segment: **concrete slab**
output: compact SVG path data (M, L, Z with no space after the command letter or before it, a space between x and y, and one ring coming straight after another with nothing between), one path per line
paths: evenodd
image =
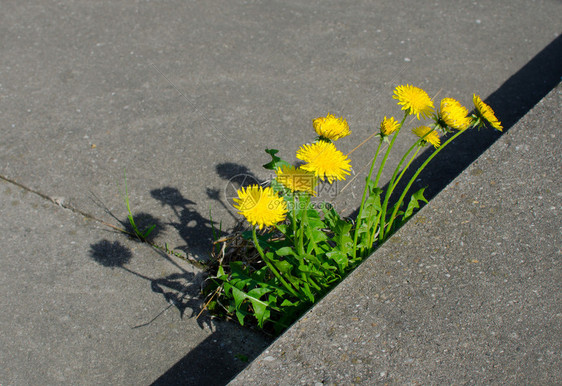
M234 385L261 384L459 384L472 383L495 384L562 384L562 229L560 219L562 207L562 145L561 138L562 86L558 86L540 103L348 277L262 354L230 384Z
M230 178L241 173L267 180L260 166L267 161L263 148L276 147L289 159L300 145L312 138L311 119L329 112L347 117L354 134L338 145L346 153L368 136L384 115L399 114L390 93L397 84L412 83L440 96L453 96L469 106L473 91L487 97L508 129L559 80L561 43L559 23L560 2L554 0L454 2L420 1L414 8L408 0L367 2L231 1L200 2L139 0L53 2L4 0L0 7L0 174L76 212L53 206L47 201L0 180L2 309L14 310L1 317L0 383L149 383L222 383L245 365L235 358L253 357L265 343L264 338L226 323L199 324L189 315L201 303L194 298L201 272L113 233L76 213L81 211L118 226L127 221L122 195L123 171L126 167L132 208L145 225L158 224L155 240L205 261L211 239L210 206L215 220L228 229L237 219L224 194ZM430 169L423 179L437 192L499 136L491 134L475 136L462 148L441 156L446 169ZM372 149L366 146L353 153L352 160L357 179L334 202L343 213L355 210ZM399 142L397 154L407 145Z
M0 179L0 267L0 385L119 384L149 384L159 379L174 380L176 384L223 384L247 364L240 359L253 358L268 344L263 336L231 323L212 321L204 316L197 320L195 316L201 308L201 299L197 298L202 273L178 259L172 259L96 223Z
M268 174L259 166L268 161L263 148L276 147L290 160L299 146L312 139L311 119L329 112L347 117L354 135L340 142L341 149L347 153L369 135L385 115L400 114L390 94L397 84L412 83L427 89L428 93L454 97L469 105L473 91L487 97L559 35L559 0L454 2L391 0L373 2L307 1L223 1L206 2L122 0L57 2L6 0L0 6L0 132L0 174L116 225L127 217L118 187L126 167L133 210L161 225L157 240L205 260L211 237L209 207L215 220L222 220L224 229L233 225L236 218L223 193L229 177L242 172L267 180ZM548 78L517 85L516 91L499 95L494 105L502 107L498 114L503 121L512 121L544 95L532 96L552 80ZM478 137L470 151L457 152L453 170L429 176L443 185L498 136ZM352 184L336 203L343 212L356 209L363 183ZM355 172L363 176L373 150L366 145L351 157ZM551 56L537 68L558 66ZM405 141L398 144L398 151L407 146Z

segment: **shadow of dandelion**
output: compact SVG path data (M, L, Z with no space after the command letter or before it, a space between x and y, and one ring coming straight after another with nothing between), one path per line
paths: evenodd
M162 206L167 206L171 208L177 220L165 224L172 226L187 244L176 248L194 256L199 259L207 258L213 241L213 227L216 227L215 223L209 219L201 215L194 207L196 203L184 197L178 189L173 187L166 187L159 189L155 189L151 191L151 196L160 202Z
M129 263L132 258L132 254L130 250L117 241L111 242L107 240L103 240L93 245L92 244L90 254L93 260L104 267L115 268L122 268L125 264Z
M169 308L173 306L177 308L182 319L187 309L191 310L189 317L195 316L200 310L203 302L199 296L201 282L203 281L203 272L196 274L186 271L176 264L175 265L179 271L160 278L154 278L134 271L124 266L132 260L133 255L130 250L117 241L102 240L90 246L90 257L97 263L101 265L112 269L119 268L137 277L150 282L150 287L153 293L161 294L169 305L159 314L147 323L144 323L134 328L142 327L149 324ZM209 321L204 318L199 318L198 323L201 327ZM169 257L164 254L163 257L170 261Z

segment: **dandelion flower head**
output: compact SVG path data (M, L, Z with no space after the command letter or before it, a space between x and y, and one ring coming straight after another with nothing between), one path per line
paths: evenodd
M351 133L347 121L342 117L338 118L331 114L329 114L325 117L320 117L313 120L313 125L315 130L318 135L324 138L335 141L348 135Z
M343 181L348 174L351 169L350 160L343 153L336 149L333 143L323 141L319 141L309 145L303 145L297 152L296 157L306 163L300 167L313 173L322 180L326 180L331 184L335 179Z
M421 138L425 137L422 142L425 144L425 143L429 143L433 145L437 149L440 145L440 139L438 133L434 130L426 126L421 126L412 130L417 136Z
M398 100L398 104L402 106L402 110L404 110L410 115L415 115L420 120L420 115L424 118L430 116L434 108L433 102L425 91L419 88L409 85L401 85L396 87L393 98Z
M395 132L399 127L399 122L398 122L392 117L387 119L386 115L381 123L380 128L381 133L385 136L387 136Z
M473 101L476 108L476 113L478 118L487 122L494 128L499 131L502 131L503 128L500 121L497 119L493 110L490 106L483 102L480 97L473 93Z
M277 170L277 181L293 192L299 191L308 193L312 195L316 195L315 188L317 184L317 178L314 173L303 169L292 166L283 166Z
M239 197L233 199L235 203L234 207L238 209L238 213L244 216L248 222L260 229L264 226L273 226L280 222L285 220L287 211L287 206L285 201L270 187L263 187L259 185L252 185L245 188L243 187L237 191Z
M464 130L468 128L471 122L471 118L467 116L469 111L456 100L452 98L444 98L441 102L440 111L438 115L438 119L448 126L455 129L460 130Z

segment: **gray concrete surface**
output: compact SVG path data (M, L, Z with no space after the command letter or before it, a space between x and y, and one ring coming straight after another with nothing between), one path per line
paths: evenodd
M108 384L149 384L159 379L182 384L223 384L245 366L239 356L255 357L268 343L261 335L227 322L212 321L206 316L195 319L202 305L198 297L201 274L188 263L171 259L142 244L129 240L107 228L0 179L0 202L2 251L0 255L0 385Z
M276 341L230 384L235 385L262 384L472 384L527 384L553 385L562 383L562 228L560 218L562 207L562 132L561 128L562 86L559 86L393 236L335 289Z
M507 130L560 80L559 0L455 2L388 0L374 2L300 1L228 1L190 2L175 0L71 1L67 2L3 0L0 4L0 164L1 187L0 284L1 323L0 384L52 383L223 383L245 365L235 355L255 356L267 342L263 337L228 323L203 323L203 327L190 315L202 303L193 298L201 272L131 241L80 215L80 211L120 227L127 221L122 195L123 171L126 167L132 210L145 225L158 224L154 240L206 261L211 237L210 206L215 220L228 229L237 219L224 194L228 179L240 172L268 179L260 165L268 161L263 148L276 147L290 160L299 146L313 138L311 120L329 112L346 117L354 133L337 144L346 153L370 134L384 115L400 114L391 96L394 86L408 82L423 87L432 95L456 97L468 106L474 91L492 103ZM422 175L435 194L500 136L483 133L467 138L467 146L443 154L444 164ZM355 210L372 149L365 145L351 156L357 178L334 202L343 213ZM163 312L161 316L142 328L132 329ZM7 181L13 181L40 194L35 195ZM407 145L400 142L395 157ZM172 299L180 302L167 309Z
M346 117L354 134L337 144L345 152L351 150L376 128L384 115L400 115L391 95L396 84L416 84L434 95L455 97L470 106L473 91L486 98L560 34L559 16L562 7L559 0L454 2L391 0L373 2L357 1L232 1L188 2L181 0L72 1L66 2L4 0L0 5L0 81L1 111L0 174L113 224L125 219L124 205L117 186L123 183L123 168L127 169L132 208L161 224L158 240L203 260L208 257L208 245L211 237L209 212L227 228L233 225L236 216L222 195L229 176L245 171L265 180L269 176L260 166L267 161L265 147L279 147L282 155L293 160L296 148L313 138L311 120L329 112ZM525 110L525 97L542 88L545 79L533 79L533 87L498 97L495 103L504 121ZM362 191L362 183L352 184L337 203L341 211L354 211ZM364 173L373 149L366 146L353 153L352 164L356 173ZM484 147L497 136L478 138L472 149ZM474 158L461 152L466 166ZM448 179L441 174L431 186ZM398 145L400 151L407 147L406 140ZM555 66L550 59L542 65ZM457 157L453 165L463 164Z

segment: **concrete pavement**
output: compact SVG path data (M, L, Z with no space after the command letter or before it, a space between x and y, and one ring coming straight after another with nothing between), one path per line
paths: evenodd
M149 215L162 224L157 240L205 261L211 236L210 214L226 228L233 226L236 216L223 194L228 179L242 171L266 180L269 176L260 166L268 160L264 148L276 148L290 161L300 145L313 139L311 119L330 113L346 117L354 134L337 144L348 153L376 128L384 115L400 115L391 95L395 85L409 83L425 88L430 95L455 97L470 107L473 91L486 98L558 36L560 3L552 0L526 1L434 2L387 1L369 2L268 2L222 1L202 3L179 1L86 1L60 2L7 0L2 2L0 80L1 110L0 174L96 217L118 225L108 212L122 221L126 218L122 199L123 171L127 171L132 210ZM543 82L535 79L534 86L494 101L503 120L523 114L530 94L543 90ZM351 185L337 203L342 211L353 212L361 195L362 183ZM356 173L364 173L373 149L365 146L353 153L352 164ZM471 149L486 148L498 135L477 138ZM450 165L468 165L475 156L465 151ZM454 169L447 178L431 178L430 187L455 175ZM410 145L400 140L395 157Z
M2 294L0 298L0 384L5 385L50 384L149 384L166 374L167 379L181 380L182 384L222 384L247 364L238 358L252 358L266 346L267 340L261 335L230 323L210 320L207 315L195 319L202 306L202 301L198 296L202 279L201 272L188 263L170 257L111 230L104 226L0 179L0 201L2 245L0 279ZM185 362L186 354L190 354L191 361Z
M142 225L158 224L154 240L201 261L208 260L212 218L228 230L237 218L224 193L230 178L241 173L267 180L265 147L276 147L290 160L299 146L313 138L311 119L330 113L346 117L354 134L338 144L344 152L351 150L372 132L383 116L400 114L391 96L395 85L408 83L423 87L432 95L455 97L469 107L473 91L488 99L508 129L560 80L560 1L415 2L386 0L377 2L295 1L274 2L246 1L187 2L178 0L71 1L65 2L3 0L0 5L0 201L2 222L0 236L1 384L152 383L224 384L268 343L268 338L235 325L193 317L202 304L196 296L202 271L116 233L91 217L122 228L127 216L123 200L123 173L126 168L131 208ZM441 169L428 169L423 178L434 195L500 136L491 132L466 139L468 146L443 154ZM337 208L347 214L356 209L372 149L366 146L353 153L352 162L357 179L337 198ZM399 142L394 158L408 145Z

